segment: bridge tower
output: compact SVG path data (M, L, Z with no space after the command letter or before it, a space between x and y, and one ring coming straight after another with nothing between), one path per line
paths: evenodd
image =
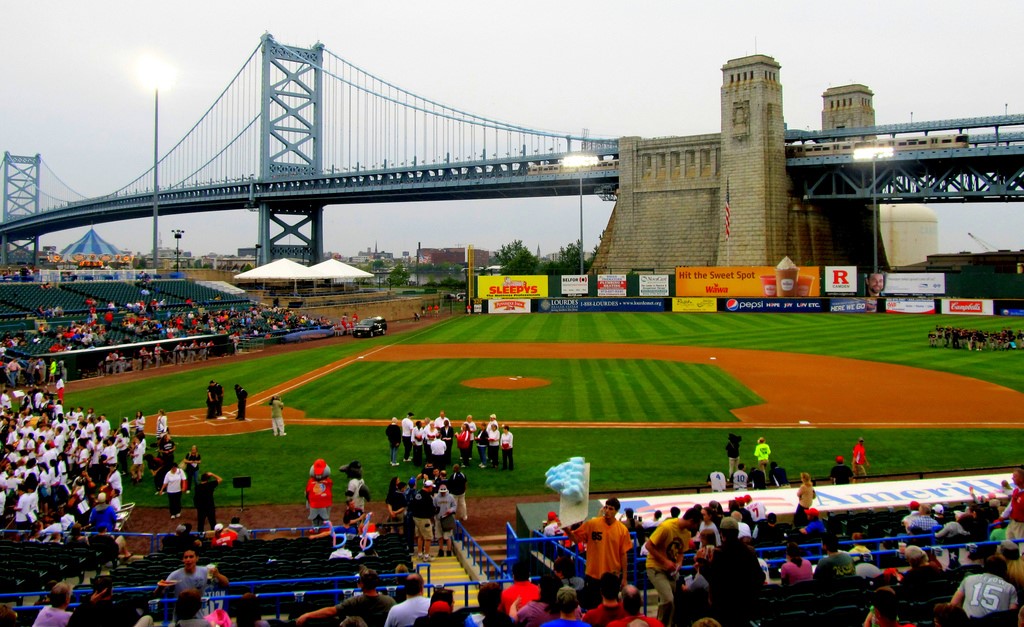
M323 45L319 43L308 49L282 45L267 32L262 39L261 179L266 182L318 176L322 173L322 85ZM281 258L297 258L313 265L321 260L323 249L323 204L304 201L285 203L259 202L259 233L258 264ZM287 242L293 236L299 243Z
M5 151L3 161L3 195L2 222L39 213L39 199L40 189L39 182L41 158L39 154L32 156L15 156ZM0 241L0 264L6 265L12 262L21 262L34 265L38 257L39 243L38 237L22 240L10 240L5 233Z
M728 61L722 68L723 80L721 91L721 139L722 173L720 179L722 201L728 191L731 211L731 236L727 238L724 228L719 233L717 261L719 265L774 265L790 252L787 248L787 211L789 196L789 182L785 167L785 153L782 87L779 77L780 64L769 56L757 54Z
M869 127L875 125L875 112L873 106L873 92L866 86L859 83L829 88L822 94L823 106L821 118L822 130Z

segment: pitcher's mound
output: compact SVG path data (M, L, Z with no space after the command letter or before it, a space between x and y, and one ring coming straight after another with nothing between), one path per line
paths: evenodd
M514 376L500 377L492 377L472 379L463 381L462 385L473 388L482 389L515 390L541 387L550 385L550 381L545 379L528 377Z

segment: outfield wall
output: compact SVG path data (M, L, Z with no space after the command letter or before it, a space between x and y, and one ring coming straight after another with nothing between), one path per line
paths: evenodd
M477 276L474 295L481 299L512 297L540 298L551 297L594 297L613 298L636 297L810 297L867 296L867 280L870 274L853 266L836 266L792 268L788 293L784 287L785 271L768 266L689 267L681 265L673 275L638 272L622 274L547 275L509 275ZM1024 274L986 272L987 268L972 268L959 272L916 272L882 273L886 282L881 295L886 297L919 296L938 298L966 298L1024 300Z
M796 313L950 315L1024 317L1024 300L987 299L879 298L853 297L825 298L715 298L693 297L658 298L625 297L621 298L573 297L542 298L507 297L480 300L474 308L479 313L500 314L621 312L730 313Z

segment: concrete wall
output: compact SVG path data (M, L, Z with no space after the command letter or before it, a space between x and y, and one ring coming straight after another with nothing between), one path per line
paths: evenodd
M774 265L788 254L798 265L842 265L865 260L853 258L851 251L862 251L871 236L863 221L871 215L863 206L819 208L802 202L786 172L782 89L779 64L769 56L755 55L729 61L722 67L721 110L721 133L651 139L628 137L619 139L620 175L618 196L593 264L594 272L625 272L640 270L669 273L681 265ZM731 209L730 237L726 238L724 209L727 195Z

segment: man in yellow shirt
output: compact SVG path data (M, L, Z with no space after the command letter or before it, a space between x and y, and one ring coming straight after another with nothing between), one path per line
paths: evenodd
M666 520L658 526L645 543L647 554L647 577L658 593L659 602L657 618L667 627L671 627L674 614L674 592L676 575L683 561L684 553L690 549L692 533L698 529L702 520L701 508L697 507L686 511L680 518Z
M587 608L594 607L599 599L599 585L601 576L607 572L618 573L623 586L627 583L628 564L626 555L632 546L632 540L626 526L616 519L620 506L618 499L613 497L606 500L600 511L599 516L573 526L571 530L574 538L586 545L586 559L584 601Z

